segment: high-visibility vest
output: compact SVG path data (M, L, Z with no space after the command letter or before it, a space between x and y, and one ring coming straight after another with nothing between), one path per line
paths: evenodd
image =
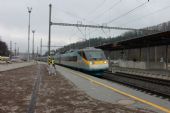
M52 60L52 64L56 63L55 62L55 60Z

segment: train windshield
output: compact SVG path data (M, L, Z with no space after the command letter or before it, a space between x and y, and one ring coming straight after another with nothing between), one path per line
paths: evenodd
M100 50L96 51L93 50L89 51L85 51L86 56L87 60L105 60L106 58L103 51L98 51Z

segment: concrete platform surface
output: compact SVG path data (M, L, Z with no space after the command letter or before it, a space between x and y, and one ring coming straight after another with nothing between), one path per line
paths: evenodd
M63 75L65 77L74 83L79 89L84 91L89 95L94 98L102 101L116 104L120 104L125 106L129 108L141 109L146 112L155 112L159 113L170 112L170 101L165 99L162 99L153 95L146 94L145 92L138 91L134 89L130 88L126 86L121 85L117 83L112 82L104 79L94 77L80 72L69 69L64 67L58 66L56 66L57 71Z
M7 71L8 70L15 69L27 66L35 64L35 62L20 62L22 63L18 63L4 64L0 64L0 71Z

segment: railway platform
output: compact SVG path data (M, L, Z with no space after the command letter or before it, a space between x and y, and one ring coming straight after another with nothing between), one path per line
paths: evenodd
M21 62L19 63L9 63L11 64L6 63L0 64L0 73L2 71L6 71L19 68L31 65L34 65L36 63L34 62Z
M56 75L48 76L48 66L43 63L39 63L34 65L28 64L19 68L0 72L0 91L1 89L0 98L0 113L21 113L25 112L30 113L36 112L37 113L95 113L113 113L117 112L122 113L162 113L170 111L170 100L162 99L146 93L142 92L136 90L104 79L92 76L60 66L56 66Z
M94 98L102 101L116 104L120 104L129 108L138 109L139 109L145 112L155 112L159 113L170 112L170 102L168 99L164 99L156 96L157 95L151 95L146 92L144 92L134 89L130 87L124 86L117 83L112 82L101 78L98 78L79 72L63 67L59 66L57 66L57 71L59 72L76 85L79 89L83 90L89 95Z
M114 66L110 66L109 70L113 73L118 72L120 72L130 74L136 75L149 77L162 79L169 80L170 80L170 70L155 69L141 69L133 68L129 68Z

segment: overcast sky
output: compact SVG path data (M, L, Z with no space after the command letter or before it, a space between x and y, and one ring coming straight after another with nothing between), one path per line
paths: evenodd
M136 28L140 28L153 25L159 24L170 20L170 0L148 0L131 0L0 0L0 32L1 40L5 41L9 45L10 39L13 43L13 49L14 47L14 43L17 43L17 47L19 47L21 52L27 52L28 34L28 14L27 7L32 7L31 20L31 30L36 30L35 35L35 47L40 46L40 39L43 38L43 45L47 45L48 39L48 32L49 4L52 3L52 21L55 22L78 23L100 25L114 26ZM70 27L52 26L52 35L51 44L54 45L61 46L78 41L85 39L85 29L80 27L79 31L77 27ZM116 36L126 31L112 30L93 29L86 28L86 38L88 39L93 37L104 36L102 37ZM32 43L32 34L31 32L30 38L31 38L30 43ZM44 52L48 48L43 48ZM137 8L134 10L132 9ZM30 46L32 47L32 44Z

